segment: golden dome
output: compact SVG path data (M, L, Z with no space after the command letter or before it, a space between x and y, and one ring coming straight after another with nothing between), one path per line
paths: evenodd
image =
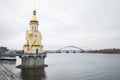
M36 15L33 15L31 21L38 21Z
M38 40L35 40L33 44L33 46L39 46L39 44Z
M32 21L35 22L33 21L38 22L36 15L36 9L33 10L33 15L31 20L29 21Z

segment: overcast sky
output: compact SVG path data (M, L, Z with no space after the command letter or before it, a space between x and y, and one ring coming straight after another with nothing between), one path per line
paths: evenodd
M32 12L34 8L35 4L36 5L37 15L39 22L39 29L42 33L43 37L42 44L43 42L44 49L58 49L65 46L77 46L84 49L93 49L114 48L120 48L120 0L0 0L0 46L5 46L11 49L22 49L25 41L25 36L26 30L30 29L29 22L32 16Z

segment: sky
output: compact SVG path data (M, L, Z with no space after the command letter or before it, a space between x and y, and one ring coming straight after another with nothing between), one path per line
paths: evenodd
M0 46L5 46L9 48L10 49L23 49L23 45L25 42L26 31L30 29L29 22L32 16L32 13L35 6L36 6L38 21L39 19L39 31L42 32L42 36L43 38L42 43L44 47L45 50L54 50L67 46L75 46L79 47L83 49L94 49L115 48L120 48L120 0L0 0Z

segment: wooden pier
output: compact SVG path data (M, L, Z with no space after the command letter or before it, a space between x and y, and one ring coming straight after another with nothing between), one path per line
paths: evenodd
M0 64L0 80L23 80L19 78L9 70L4 66Z

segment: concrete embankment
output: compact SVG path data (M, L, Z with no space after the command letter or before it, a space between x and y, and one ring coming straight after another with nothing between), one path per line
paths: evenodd
M21 79L20 79L14 74L4 66L2 65L0 65L0 80L23 80Z

